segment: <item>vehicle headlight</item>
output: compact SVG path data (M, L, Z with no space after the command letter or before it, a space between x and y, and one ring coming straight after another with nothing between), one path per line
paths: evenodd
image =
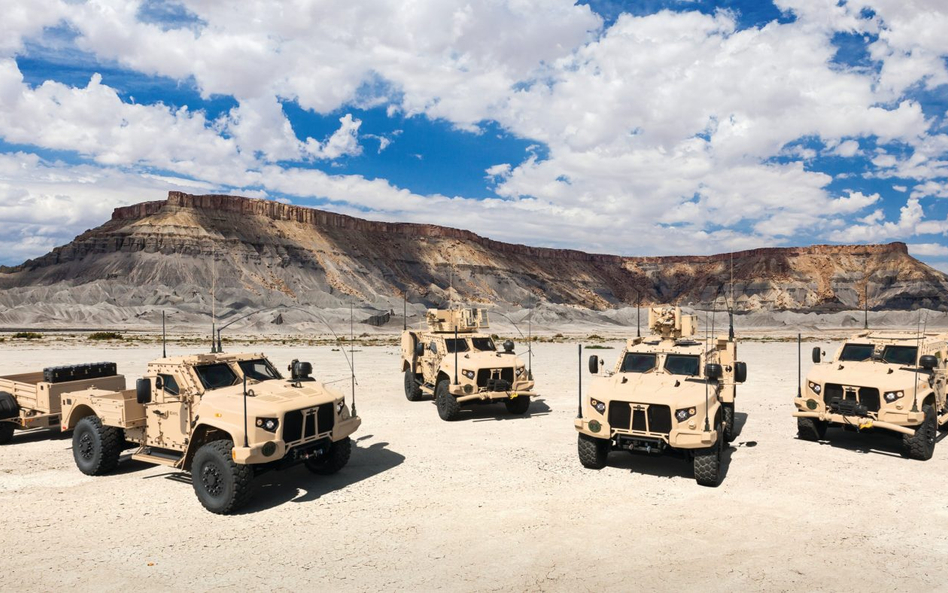
M591 397L590 402L591 407L601 414L604 414L606 407L605 403L592 398Z
M885 400L890 403L895 401L905 396L903 391L894 391L892 392L886 392L884 395Z
M476 376L474 371L468 370L462 370L462 375L471 380L473 380Z
M255 422L257 427L269 432L274 433L277 429L279 425L279 421L275 418L257 418Z
M821 393L821 385L816 383L810 382L809 381L809 386L811 390L814 393L818 395Z
M516 370L516 377L520 377L524 375L526 371L526 367L518 367Z
M344 401L340 400L337 404L336 406L337 414L341 414L345 406Z
M680 409L676 410L675 415L676 419L680 422L683 422L687 420L691 417L695 415L697 411L695 407Z

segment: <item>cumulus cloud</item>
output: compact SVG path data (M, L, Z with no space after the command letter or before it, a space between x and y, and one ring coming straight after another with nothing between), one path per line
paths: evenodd
M345 156L359 156L362 152L362 148L359 142L359 136L358 132L362 122L353 118L351 114L347 114L340 119L340 128L329 137L326 141L321 143L311 138L307 139L304 150L308 157L318 160L333 160ZM380 144L379 153L385 148Z

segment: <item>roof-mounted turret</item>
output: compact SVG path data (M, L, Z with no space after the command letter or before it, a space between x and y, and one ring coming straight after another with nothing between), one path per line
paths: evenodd
M660 306L649 308L649 326L653 333L666 340L676 340L690 337L695 335L697 318L695 314L682 314L680 307Z
M486 309L472 308L462 308L449 310L431 309L427 311L426 318L430 331L438 333L470 332L474 332L480 329L485 329L489 327L488 315Z

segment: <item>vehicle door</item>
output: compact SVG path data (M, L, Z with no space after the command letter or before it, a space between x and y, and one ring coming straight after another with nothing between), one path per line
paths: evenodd
M145 405L148 430L146 432L145 445L175 450L184 450L189 432L189 423L187 406L179 380L173 373L160 373L155 381L155 391L151 402Z

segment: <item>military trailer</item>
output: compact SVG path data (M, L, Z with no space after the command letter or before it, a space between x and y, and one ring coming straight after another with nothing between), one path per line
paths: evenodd
M263 354L204 354L158 359L148 364L146 376L137 381L135 390L114 390L95 388L62 396L62 430L73 429L73 455L79 470L88 475L104 475L115 469L126 441L137 447L131 458L190 472L195 493L205 509L218 514L233 513L249 500L252 478L263 471L286 468L301 463L317 474L333 474L347 464L351 449L350 435L360 426L361 419L349 410L343 395L312 379L312 365L294 360L289 369L291 377L286 380Z
M580 395L580 414L574 423L578 433L578 457L584 467L598 470L606 466L608 454L613 451L653 454L669 453L681 456L693 464L694 476L698 484L717 487L721 478L721 456L726 444L735 438L734 409L736 385L746 380L747 364L737 361L737 344L732 334L701 342L695 339L697 319L695 315L683 314L679 307L650 307L648 323L653 335L628 340L612 371L601 375L602 360L594 355L589 358L589 370L595 377L590 384L586 396Z
M440 418L447 421L456 420L462 406L503 401L508 412L515 415L523 415L528 411L531 397L535 397L532 372L514 352L513 341L506 341L502 352L498 351L490 334L484 332L489 326L487 310L472 308L460 308L447 310L431 309L426 312L427 331L404 330L401 345L405 393L408 401L419 401L426 396L434 397Z
M112 390L124 390L126 386L125 377L116 373L116 363L102 362L96 363L49 367L40 372L34 372L0 376L0 445L7 444L12 440L15 430L44 429L59 429L62 394L93 388Z
M929 460L934 452L938 426L948 430L948 402L946 398L946 361L948 357L947 335L879 332L863 331L848 339L828 361L823 361L824 354L818 346L812 350L814 364L794 399L799 439L813 441L825 439L828 427L840 427L857 431L881 430L900 435L902 440L902 456L913 459Z

